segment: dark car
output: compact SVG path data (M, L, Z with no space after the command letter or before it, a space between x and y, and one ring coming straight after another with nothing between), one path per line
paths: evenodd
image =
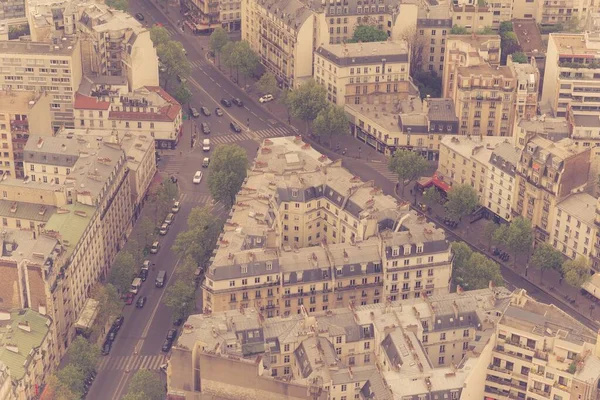
M237 123L233 122L230 123L230 128L235 132L239 133L241 132L241 128Z
M124 296L125 303L128 305L130 305L133 303L135 296L133 293L129 292L127 292Z
M137 300L136 305L137 308L143 308L146 302L147 298L148 297L144 296L142 297L141 297Z
M108 333L106 338L106 342L107 341L113 342L116 338L116 336L118 332L118 330L111 329Z
M210 134L211 132L210 128L208 124L209 123L204 122L202 123L201 124L201 128L203 133L206 134Z
M167 352L171 349L172 345L172 341L167 339L165 339L164 343L163 341L162 350L163 352Z
M139 277L144 283L147 279L148 273L148 270L141 270L139 274Z
M224 115L224 114L223 110L219 107L216 107L215 110L215 114L220 117Z
M189 107L190 115L195 118L198 118L200 115L196 108L195 107Z
M107 355L110 353L112 345L112 343L113 342L107 341L103 344L102 351L102 355Z
M231 102L239 107L243 107L243 101L242 103L241 99L237 98L233 98Z
M166 339L172 341L176 338L177 334L177 329L170 329L167 334Z
M144 19L145 19L143 14L141 13L136 13L135 15L136 19L138 19L140 21L144 21Z
M177 177L173 175L171 176L170 177L170 181L173 183L177 183L178 181Z
M232 105L231 101L227 99L223 98L222 98L220 102L222 102L220 103L226 107L231 107Z
M172 323L174 324L172 325L179 326L183 323L183 319L182 320L181 318L176 320Z
M124 317L122 316L120 316L116 318L112 325L112 329L118 331L121 327L124 321Z
M201 106L201 111L204 116L210 116L212 114L210 110L207 107L203 106L202 108Z

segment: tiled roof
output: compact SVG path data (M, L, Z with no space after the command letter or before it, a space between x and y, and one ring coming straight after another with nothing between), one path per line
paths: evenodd
M159 95L167 103L159 108L156 113L144 112L116 111L110 111L109 115L109 119L126 120L161 121L175 121L182 109L180 104L170 95L160 87L156 86L146 86L145 89Z
M79 93L75 93L74 109L99 110L108 110L110 106L110 103L106 101L99 101L97 97L86 96Z

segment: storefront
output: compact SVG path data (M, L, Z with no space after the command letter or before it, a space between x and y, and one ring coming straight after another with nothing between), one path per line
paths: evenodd
M351 130L355 137L369 146L383 154L390 155L396 150L396 146L388 146L374 136L364 131L358 126L352 125Z
M444 181L444 177L436 172L432 177L424 177L419 179L415 184L415 189L421 193L425 190L430 187L435 187L441 195L445 198L448 192L451 188L451 185Z

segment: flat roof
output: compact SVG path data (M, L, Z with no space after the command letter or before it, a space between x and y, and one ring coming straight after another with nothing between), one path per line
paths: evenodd
M53 238L42 235L36 235L33 230L21 229L6 229L0 238L2 245L2 252L0 258L4 260L10 260L18 263L25 259L29 260L32 263L37 262L38 265L43 265L47 259L53 252L57 245L57 241ZM11 250L4 245L14 243L18 246Z
M0 110L6 113L17 112L24 112L34 106L39 99L41 94L31 91L21 91L17 90L7 91L2 90L0 93Z
M517 37L518 42L523 52L527 54L538 54L542 57L546 52L546 46L543 41L538 25L534 19L516 19L512 21L513 23L513 30Z
M575 193L570 195L556 205L558 208L573 216L578 220L589 226L594 226L595 220L595 212L598 201L595 197L587 193Z
M18 55L43 55L47 56L51 55L64 56L71 56L74 52L75 46L77 41L77 37L65 37L65 40L61 40L56 44L44 42L14 41L0 41L0 54L9 55L7 54Z
M389 63L400 62L407 63L409 50L406 41L382 41L384 42L356 43L332 44L324 44L318 48L317 53L337 65L344 66L360 65L365 64L380 63L384 60Z
M58 239L60 239L65 249L67 259L74 252L75 248L82 236L96 210L95 207L84 205L75 201L73 204L68 204L59 208L51 217L44 228L45 232L52 235L54 233Z
M600 116L598 115L574 115L574 123L575 127L600 127Z

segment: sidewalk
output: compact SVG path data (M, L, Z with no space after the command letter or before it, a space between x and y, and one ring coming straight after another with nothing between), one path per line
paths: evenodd
M545 272L542 280L540 269L526 268L527 254L517 257L516 268L512 254L509 253L511 258L508 262L502 262L496 257L492 256L488 250L489 243L485 243L481 234L483 227L487 220L483 218L472 224L463 220L456 228L451 230L443 223L445 212L443 205L435 204L426 216L471 246L505 267L513 271L521 277L547 294L587 319L592 321L597 330L600 326L600 303L597 307L595 302L580 294L580 289L569 285L561 280L560 272L552 270ZM420 202L422 198L421 194L412 191L413 204ZM410 195L406 192L404 197L408 200Z

